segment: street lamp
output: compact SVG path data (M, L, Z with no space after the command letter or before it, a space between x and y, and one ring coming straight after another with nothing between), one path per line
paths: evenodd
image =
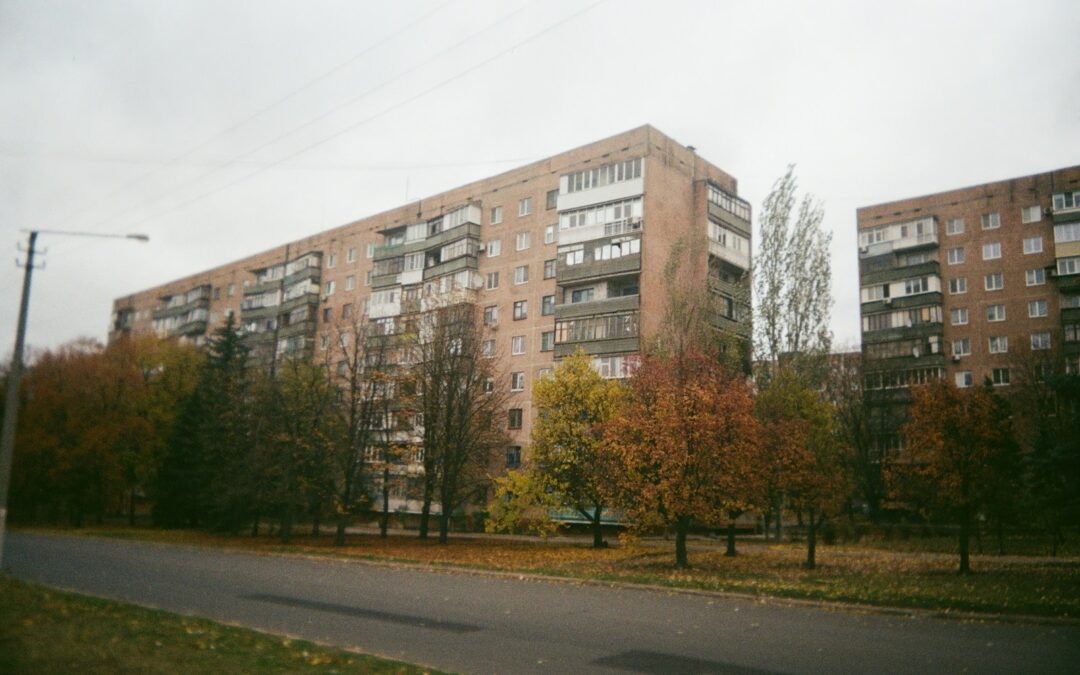
M7 381L2 430L0 437L0 563L2 563L6 525L8 497L19 402L19 394L23 360L26 326L36 241L39 234L45 234L63 236L78 236L104 238L122 238L148 242L150 238L144 234L113 234L41 229L23 231L29 233L27 255L24 267L24 278L16 332L15 345Z

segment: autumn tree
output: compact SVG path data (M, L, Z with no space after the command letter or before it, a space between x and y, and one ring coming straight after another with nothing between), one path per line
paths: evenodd
M865 392L861 356L857 351L838 354L832 362L828 372L825 391L834 410L837 435L850 450L851 474L855 496L865 504L871 521L876 522L880 519L881 505L885 495L885 484L881 460L873 441L874 420Z
M910 421L903 427L905 454L890 465L890 471L898 479L933 487L928 491L939 507L953 513L959 527L959 573L970 573L969 545L974 519L985 506L989 495L988 488L999 478L994 474L1001 468L1003 457L1013 451L1011 422L1002 402L989 387L959 389L950 383L938 382L914 388Z
M538 474L541 484L547 486L557 497L564 508L573 509L592 524L594 548L603 547L602 518L606 505L606 485L613 480L609 463L603 459L603 428L613 415L622 391L616 380L604 380L593 367L589 356L580 350L559 363L552 375L537 382L533 390L533 400L538 410L538 417L532 428L531 467Z
M644 357L635 377L630 380L625 400L606 427L605 442L617 479L607 484L614 504L627 514L635 528L671 527L676 533L676 567L688 567L686 540L692 522L712 525L723 523L732 509L748 508L754 495L747 495L747 486L753 484L758 452L758 426L753 415L753 399L749 386L713 359L691 351L673 368L671 362L655 357Z

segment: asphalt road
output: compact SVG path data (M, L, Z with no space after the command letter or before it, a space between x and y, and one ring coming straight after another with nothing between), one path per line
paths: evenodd
M432 572L353 563L247 554L101 539L9 533L3 568L15 577L54 586L359 649L451 671L477 673L549 672L728 673L957 673L961 672L1038 673L1075 673L1080 663L1080 627L979 623L785 606L775 603L455 573Z

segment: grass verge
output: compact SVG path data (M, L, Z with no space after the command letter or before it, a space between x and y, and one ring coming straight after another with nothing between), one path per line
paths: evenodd
M722 550L690 551L691 570L673 568L673 549L638 544L598 550L579 544L551 542L544 545L497 539L452 539L446 546L401 535L382 539L372 535L351 535L345 547L333 547L331 537L297 537L286 547L269 537L233 537L190 531L102 527L62 532L191 545L236 548L265 553L290 553L551 575L565 578L636 583L777 597L847 602L879 606L1067 618L1080 618L1080 558L1026 558L1011 556L973 556L974 575L957 576L955 554L885 550L877 547L845 545L818 547L818 568L809 572L801 567L806 551L800 544L741 544L738 557L724 557Z
M356 673L409 674L432 672L399 662L322 647L306 641L283 638L204 620L46 588L0 576L0 673L105 673L128 672L153 673Z

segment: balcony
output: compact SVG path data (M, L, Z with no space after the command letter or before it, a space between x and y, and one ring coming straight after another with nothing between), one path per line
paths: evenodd
M440 263L424 269L423 274L423 279L426 280L439 277L444 275L463 270L476 270L478 266L477 261L477 256L471 255L463 255L445 262Z
M288 287L294 284L305 280L309 280L317 284L319 283L321 276L321 268L317 266L308 266L295 271L284 278L282 285Z
M749 212L749 205L740 199L732 197L727 198L736 200L743 206L732 208L724 208L710 198L708 205L708 215L732 228L747 238L751 238L751 226Z
M875 344L915 338L927 338L931 336L943 336L943 324L939 322L926 322L909 326L897 327L871 331L862 331L862 344Z
M619 220L607 223L601 223L559 230L558 244L563 245L573 244L642 231L643 225L643 218L632 218Z
M940 276L940 262L932 261L911 265L899 267L895 265L895 259L889 256L889 265L880 264L864 266L860 264L860 285L865 286L879 284L924 276Z
M613 297L583 302L555 305L555 320L561 319L608 313L631 311L639 309L640 295L633 295Z
M1056 283L1058 290L1063 293L1071 293L1080 292L1080 274L1058 275L1055 272L1052 276Z
M870 314L893 310L897 310L930 305L941 305L944 297L940 291L933 291L911 295L894 297L862 303L862 314Z
M1070 323L1080 323L1080 307L1065 307L1061 309L1061 319L1063 324Z
M639 336L628 337L555 344L554 358L558 359L569 356L579 349L590 355L598 355L635 353L640 351Z
M209 309L210 301L209 295L181 304L159 307L153 311L153 319L157 320L174 317L181 316L190 312L196 309Z
M711 239L708 242L709 250L709 254L727 262L743 270L750 270L750 258L749 254L734 250L725 246L718 242Z
M313 317L305 320L296 322L278 329L278 335L279 339L302 335L314 335L316 328L316 323Z
M901 250L912 250L927 247L935 247L939 244L936 232L915 235L903 238L879 242L865 246L860 247L859 252L860 259L873 257Z
M565 265L565 255L560 255L557 263L556 276L557 282L561 285L566 283L606 277L634 272L641 270L641 253L622 256L614 259L598 261L588 261L574 265Z
M402 272L396 272L374 276L373 275L371 285L373 289L379 289L401 285Z
M319 301L319 297L318 293L309 291L290 299L285 300L280 306L280 313L286 313L305 305L317 305Z

